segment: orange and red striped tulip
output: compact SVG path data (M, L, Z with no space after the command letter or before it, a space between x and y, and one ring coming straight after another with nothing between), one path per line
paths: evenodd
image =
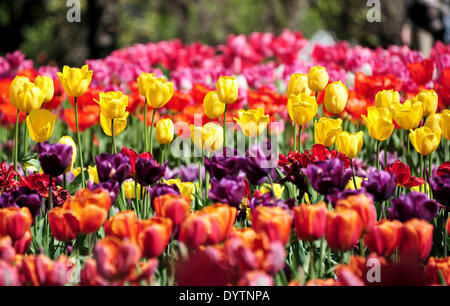
M363 228L363 224L360 216L356 211L352 209L340 208L333 211L328 214L327 220L326 239L329 247L335 250L340 251L350 250L358 241L362 233Z
M414 262L412 263L423 262L427 258L431 250L433 239L433 226L424 220L412 219L404 223L402 227L399 247L399 251L400 259L404 262Z
M128 239L134 241L132 242L137 242L138 224L138 219L135 211L131 210L125 210L127 211L122 211L113 216L108 220L104 223L105 234L108 236L114 236L121 239Z
M139 237L138 239L140 247L144 256L148 258L156 257L162 254L164 250L168 244L170 240L172 232L172 221L167 218L158 217L154 217L148 220L144 220L139 223Z
M32 223L32 217L30 212L27 207L17 208L19 207L9 207L0 209L0 236L9 235L12 240L18 240L29 230Z
M349 196L347 198L338 200L336 204L336 208L342 207L343 208L347 208L355 210L359 215L363 224L363 229L365 232L371 229L375 224L377 219L376 210L374 205L372 199L367 196L363 193Z
M398 220L388 221L390 220L381 220L370 230L364 236L364 242L368 247L372 251L376 253L377 255L387 257L393 253L397 248L399 244L402 225Z
M300 240L309 241L313 241L321 238L325 234L327 219L328 210L324 202L321 202L315 205L303 204L293 208L295 230Z
M252 226L256 233L264 232L268 237L270 241L278 241L285 245L289 242L290 234L291 234L292 220L293 219L289 211L279 207L258 206L254 211L252 215Z
M440 282L438 271L440 271L444 281L446 282L447 286L450 285L450 257L438 258L434 257L430 257L427 262L425 269L425 277L428 283L432 285L435 284L439 284Z
M184 195L165 194L155 198L153 202L154 208L157 216L163 217L171 219L173 226L179 226L189 213L191 204L189 199Z
M60 207L55 207L48 213L49 225L52 233L55 238L60 241L70 241L75 239L80 230L80 223L76 217L68 210L64 209Z

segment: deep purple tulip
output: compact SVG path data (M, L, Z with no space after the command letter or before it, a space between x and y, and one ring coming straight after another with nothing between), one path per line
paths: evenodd
M42 199L37 190L33 190L28 187L24 186L25 187L19 187L15 188L9 192L3 192L0 196L0 207L4 208L12 206L19 207L28 207L33 217L39 215L41 206L43 202Z
M362 185L368 193L372 194L376 202L380 202L384 201L390 198L395 190L396 184L396 178L395 174L390 174L389 172L382 170L377 170L369 172L367 180L363 181Z
M136 161L135 168L136 174L136 178L137 182L143 186L148 186L155 183L163 177L166 169L167 162L162 165L158 165L156 161L152 158L147 159L141 158L137 158Z
M350 168L345 168L345 163L339 159L335 158L324 161L319 161L312 164L309 164L307 168L302 170L308 178L313 188L321 194L327 195L333 193L344 190L352 175L352 172Z
M405 222L409 220L414 218L423 219L427 221L431 221L437 214L439 210L440 206L436 201L429 199L425 193L417 192L411 192L406 195L402 195L398 198L391 200L391 208L388 210L392 218Z
M130 159L122 153L112 154L107 153L103 153L95 157L95 162L97 167L97 171L100 182L106 182L110 180L115 180L121 184L125 179L129 178L129 174L131 169Z
M219 180L211 180L211 189L209 192L209 198L214 201L227 204L233 206L237 207L241 202L244 195L245 187L245 183L243 178L239 177L235 178L231 177L226 177Z
M271 192L267 192L267 193L254 195L249 199L247 205L251 210L253 212L254 209L258 206L276 206L281 207L285 209L291 209L295 204L295 200L293 199L284 200L280 199L277 199L272 196Z
M205 158L205 166L208 171L213 179L219 180L222 178L228 176L233 177L237 177L243 164L244 158L237 155L238 153L236 149L233 153L233 150L227 148L226 155L221 151L210 158Z
M152 203L155 198L162 195L167 194L179 195L180 194L179 189L175 184L171 185L163 184L160 183L156 184L151 188L149 190Z
M120 187L120 183L118 181L114 180L110 180L105 182L95 183L94 184L89 181L87 187L91 190L102 189L106 191L110 195L112 203L116 201L119 191Z
M52 177L56 177L64 173L65 169L71 164L72 158L72 147L68 145L58 143L54 144L50 144L47 142L43 143L36 143L36 149L38 153L38 158L40 162L42 168L44 172Z
M444 175L438 176L436 175L430 182L433 193L434 198L442 205L446 206L449 210L450 208L450 175Z
M246 154L246 158L242 162L242 170L244 171L249 182L255 185L259 185L265 182L268 176L276 165L277 159L273 158L271 150L271 143L265 143L261 146L255 145L250 148Z
M182 165L179 168L179 176L181 181L184 182L192 182L198 180L199 174L199 165L197 164L190 164L186 166ZM201 170L200 170L202 177L203 180L205 176L205 170L203 166L201 166Z

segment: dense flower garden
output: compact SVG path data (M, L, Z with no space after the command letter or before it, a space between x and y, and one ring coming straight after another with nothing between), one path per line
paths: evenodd
M19 50L0 59L0 211L0 285L314 285L333 286L360 285L450 285L450 259L448 252L450 192L450 46L437 42L428 59L416 51L396 46L374 50L341 42L330 45L312 44L299 33L285 31L281 34L257 33L228 37L226 44L214 47L197 43L186 45L178 40L136 45L116 51L104 59L88 60L82 68L35 67Z

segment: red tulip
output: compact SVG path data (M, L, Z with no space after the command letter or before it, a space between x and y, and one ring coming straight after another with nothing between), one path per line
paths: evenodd
M431 250L433 238L433 226L424 220L412 219L403 224L401 231L401 235L399 248L399 252L402 262L409 262L413 263L422 262L427 258Z
M164 250L167 246L170 240L172 232L172 222L169 218L155 217L148 220L141 220L138 226L139 237L138 239L140 247L144 256L148 258L156 257L162 254Z
M336 208L346 208L355 210L359 215L363 224L363 231L367 231L371 229L375 224L377 219L376 210L372 200L363 193L349 196L347 198L338 200L336 204Z
M252 215L252 226L257 233L264 232L268 237L270 241L278 241L285 245L289 240L291 232L292 221L292 217L289 211L279 207L257 206Z
M342 251L348 250L352 248L358 241L362 233L363 228L363 224L359 215L355 210L351 209L341 208L329 213L327 220L326 239L329 247L335 250Z
M375 252L377 255L387 257L393 253L399 245L402 225L398 220L389 221L387 220L381 220L380 222L365 234L364 239L365 243L371 251Z
M440 284L440 279L438 273L439 270L443 278L447 285L450 285L450 257L440 258L430 257L425 267L425 276L429 284Z
M155 210L157 216L168 218L172 220L173 226L179 226L189 213L191 204L189 199L186 196L182 195L165 194L154 199L153 203Z
M300 240L309 241L313 241L321 238L325 234L327 218L328 210L324 202L322 202L315 205L302 204L298 206L293 208L295 230Z

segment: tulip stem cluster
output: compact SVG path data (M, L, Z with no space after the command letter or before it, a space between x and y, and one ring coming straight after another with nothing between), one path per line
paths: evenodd
M80 173L82 181L82 187L84 188L86 187L86 183L84 175L84 171L83 152L81 142L79 127L78 120L78 110L77 97L75 97L74 100L75 119L76 127L76 133L78 152L80 161L81 173Z
M151 123L150 130L150 154L153 154L153 130L154 120L156 112L156 110L154 107L153 111ZM145 124L147 124L146 122Z
M147 116L147 112L148 102L146 97L145 99L144 116L144 150L145 152L149 152L148 141L148 133Z

